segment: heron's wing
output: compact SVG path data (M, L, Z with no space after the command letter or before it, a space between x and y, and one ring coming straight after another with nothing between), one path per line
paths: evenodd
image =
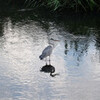
M52 52L52 46L48 46L43 50L42 55L49 56L50 56L50 55Z

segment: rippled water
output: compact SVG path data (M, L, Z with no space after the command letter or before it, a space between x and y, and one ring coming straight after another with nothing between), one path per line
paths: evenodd
M28 17L17 21L13 18L11 17L6 17L0 19L0 53L0 100L100 100L100 94L99 96L100 90L100 47L100 43L98 38L96 38L100 36L96 35L97 30L93 28L88 28L88 31L92 34L90 35L74 35L68 31L65 31L52 22L48 22L49 26L48 30L45 30L39 22L29 18ZM50 73L45 73L40 71L43 66L45 65L45 61L40 61L39 56L44 48L49 45L48 44L48 38L53 38L61 40L59 41L55 47L51 56L51 63L54 68L55 68L55 73L58 74L54 77L50 77Z

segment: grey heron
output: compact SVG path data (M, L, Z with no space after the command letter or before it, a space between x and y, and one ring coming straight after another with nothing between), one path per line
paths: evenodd
M44 60L42 59L46 58L46 66L47 64L47 58L49 55L49 65L50 63L50 56L54 47L55 47L54 44L50 43L49 42L49 46L48 46L43 50L41 55L39 56L40 60ZM58 40L50 39L53 41L60 41Z

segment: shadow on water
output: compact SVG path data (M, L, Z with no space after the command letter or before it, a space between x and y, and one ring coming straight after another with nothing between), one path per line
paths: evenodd
M42 67L40 71L41 72L50 73L51 78L52 77L56 77L55 76L60 74L56 73L54 75L55 69L55 67L51 65L46 65Z

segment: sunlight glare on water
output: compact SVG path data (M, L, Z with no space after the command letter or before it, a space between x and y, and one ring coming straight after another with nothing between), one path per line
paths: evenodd
M14 25L10 18L6 18L5 20L6 20L3 24L3 36L0 37L0 100L99 100L100 98L100 94L99 96L100 90L99 86L100 82L100 50L96 48L96 42L93 36L91 34L88 38L88 36L76 36L64 31L60 32L59 31L53 24L50 24L49 29L49 33L44 30L38 23L38 22L32 20L28 20L28 23L20 22L16 22ZM45 47L48 46L48 34L51 32L50 38L55 38L60 39L60 42L55 47L51 56L51 63L55 68L55 73L59 73L60 74L54 77L51 77L49 73L46 73L40 72L40 69L45 65L45 61L40 61L39 56L42 52Z

